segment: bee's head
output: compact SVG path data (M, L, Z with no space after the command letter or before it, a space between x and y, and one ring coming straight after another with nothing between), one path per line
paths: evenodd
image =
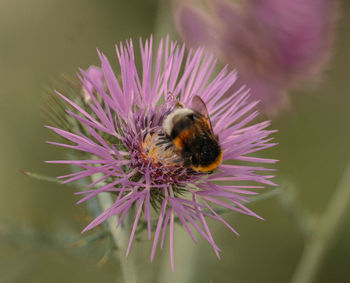
M189 120L192 114L193 116L194 112L194 111L190 109L186 108L180 108L178 109L177 109L166 117L164 120L163 124L163 128L165 132L168 136L171 136L172 131L174 128L174 126L179 124L179 121L181 124L181 121Z

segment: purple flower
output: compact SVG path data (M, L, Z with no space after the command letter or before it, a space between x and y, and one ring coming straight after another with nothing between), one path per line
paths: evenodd
M90 81L85 81L84 87L82 89L84 99L86 102L90 102L91 100L89 93L93 92L95 90L93 84L99 87L100 88L104 88L104 82L102 69L96 66L92 65L88 68L87 73L87 74L93 83L88 82Z
M199 46L204 45L218 53L223 61L231 66L236 67L240 75L240 79L237 85L246 84L252 91L252 98L260 100L262 109L268 113L275 114L279 109L288 106L287 90L297 86L298 82L315 79L322 69L329 57L333 39L333 34L336 12L337 1L323 0L249 0L238 3L233 3L226 0L210 0L209 3L211 8L207 11L191 4L181 4L178 8L176 14L178 28L185 41L191 46Z
M219 249L214 241L206 221L210 218L220 221L235 233L238 233L214 210L218 207L261 218L242 203L249 201L249 196L257 194L262 185L274 185L267 171L274 171L258 165L260 163L275 163L276 160L253 157L252 153L274 146L269 135L275 131L265 129L270 122L251 123L258 113L254 108L258 102L249 102L248 90L241 89L227 98L226 93L236 81L236 73L225 68L214 77L214 69L216 61L213 55L204 53L203 48L191 50L185 56L185 47L167 40L161 41L156 52L153 51L152 40L140 41L142 68L140 73L135 65L133 44L131 40L116 47L121 75L120 81L117 79L107 58L99 52L101 67L106 87L99 85L89 72L82 72L81 82L92 100L89 106L84 108L61 94L57 94L76 110L66 113L78 121L82 130L71 132L48 126L53 131L67 140L67 144L54 142L50 143L85 153L86 158L74 160L48 161L52 163L70 164L79 167L81 171L60 177L66 183L95 175L100 177L88 186L88 190L76 193L84 196L79 203L94 197L102 192L112 192L116 195L114 204L89 224L83 231L89 230L115 215L119 216L118 227L133 205L136 209L136 214L127 251L128 256L139 220L143 217L147 223L148 237L151 240L151 206L159 213L157 223L153 238L151 260L153 260L158 242L163 247L165 236L169 226L171 263L173 269L173 241L174 223L177 219L185 228L196 243L195 230L212 245L215 252L219 258ZM182 164L181 158L173 147L168 148L160 142L164 136L163 121L175 108L179 101L189 108L193 95L199 95L206 104L211 120L214 133L218 135L223 154L223 163L211 174L196 172Z

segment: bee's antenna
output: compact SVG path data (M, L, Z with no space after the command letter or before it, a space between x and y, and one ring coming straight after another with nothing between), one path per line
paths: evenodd
M179 101L172 92L169 91L168 94L169 95L173 98L172 99L176 101L176 107L181 108L185 108L184 104Z

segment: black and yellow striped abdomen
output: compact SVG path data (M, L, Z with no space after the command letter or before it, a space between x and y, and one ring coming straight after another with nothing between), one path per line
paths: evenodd
M185 165L191 167L193 170L203 172L209 172L216 169L222 161L222 151L217 139L212 132L208 119L203 116L191 117L191 115L180 117L174 124L170 136L171 140L177 148L181 150L181 154Z

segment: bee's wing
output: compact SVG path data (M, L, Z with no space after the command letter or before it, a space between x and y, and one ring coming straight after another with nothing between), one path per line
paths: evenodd
M202 99L197 95L195 95L192 100L191 109L199 113L207 118L209 118L208 110L207 109L206 105Z
M206 118L207 118L208 122L209 122L210 130L213 131L212 128L211 122L209 118L209 114L205 103L204 102L200 97L201 96L195 95L192 100L191 109L197 112L202 115Z

